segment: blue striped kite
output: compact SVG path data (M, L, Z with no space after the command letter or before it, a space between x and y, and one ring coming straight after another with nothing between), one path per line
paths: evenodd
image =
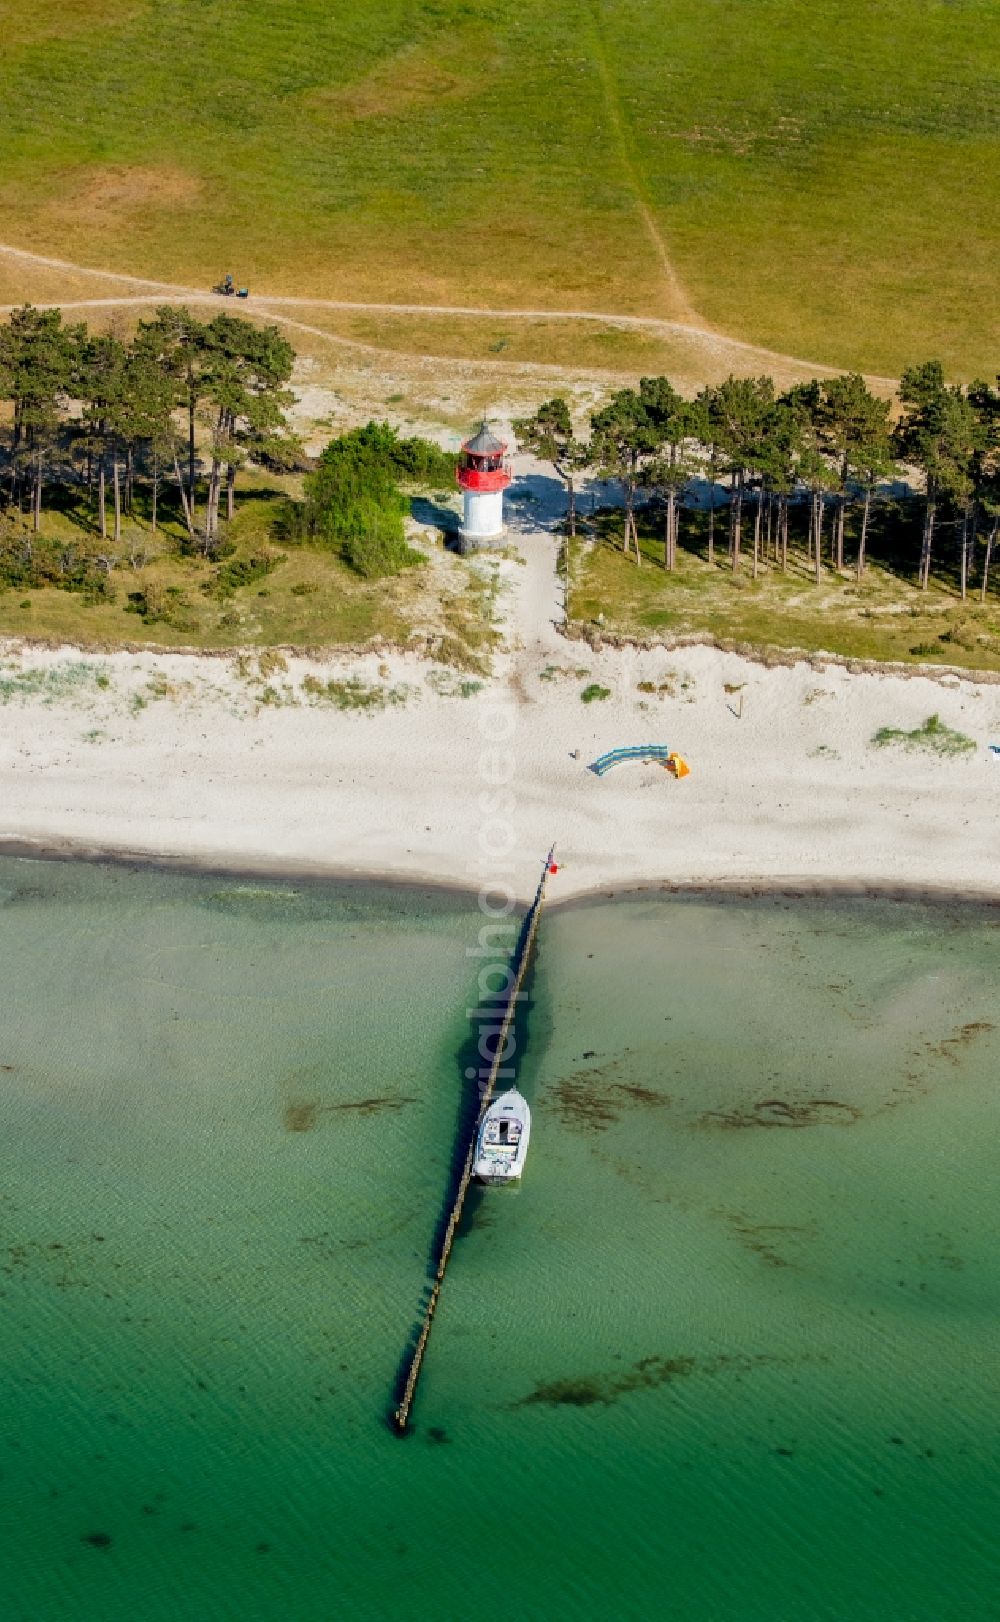
M648 744L646 745L621 747L605 753L591 764L590 770L600 777L617 764L631 760L652 760L665 762L672 753L670 746L663 744Z

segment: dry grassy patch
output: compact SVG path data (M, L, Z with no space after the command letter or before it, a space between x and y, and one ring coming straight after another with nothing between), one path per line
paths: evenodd
M16 56L18 45L89 34L94 30L124 25L140 15L144 7L135 0L5 0L3 11L5 35L5 52L10 56Z
M495 55L490 36L483 28L456 28L447 44L408 45L376 66L357 80L344 86L322 86L304 93L304 105L322 116L349 121L382 118L400 118L416 109L433 106L441 101L474 94L481 83L480 72L484 57L488 60Z
M855 660L1000 671L1000 605L994 595L983 606L976 599L963 603L945 578L934 580L926 593L882 563L871 563L860 586L852 574L825 569L819 586L804 555L794 551L787 574L768 567L755 582L747 571L734 575L722 550L714 566L706 561L699 527L680 549L677 568L669 573L662 568L662 544L649 532L643 540L643 565L639 568L615 545L615 527L621 519L611 517L604 541L577 549L573 565L572 620L587 634L603 618L595 634L667 641L702 636L759 650L770 649L832 654Z
M134 219L135 214L159 209L174 210L194 208L202 198L204 187L200 180L183 170L172 166L127 166L110 165L71 171L67 176L61 194L46 204L46 212L61 218L86 218L91 224L122 225Z

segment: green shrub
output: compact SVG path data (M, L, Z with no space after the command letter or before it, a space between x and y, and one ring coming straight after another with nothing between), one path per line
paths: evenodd
M220 565L214 572L211 579L202 584L201 589L207 596L220 600L230 598L239 590L267 577L284 559L284 555L263 550L244 558L234 558Z
M169 623L171 610L173 606L162 586L156 582L150 581L144 587L128 593L125 611L139 615L145 624L162 623Z
M31 542L14 532L0 536L0 588L39 589L47 586L82 595L87 601L97 604L113 602L117 594L108 571L96 558L72 545L35 536Z
M422 555L407 545L403 525L410 506L399 485L403 482L424 487L453 476L454 460L429 442L418 438L403 440L386 424L372 423L331 440L321 455L316 470L305 479L305 501L286 508L276 529L287 541L310 541L339 549L346 562L366 579L396 574L402 569L423 560Z
M611 689L592 682L580 692L581 701L587 704L597 701L603 701L611 697Z
M393 456L393 463L401 479L426 489L442 485L449 489L453 486L456 463L456 453L443 451L434 443L418 436L398 441Z
M344 543L343 552L345 559L358 574L367 579L383 578L397 574L404 568L424 561L423 556L406 543L401 521L397 526L383 522L378 515L373 514L370 526L347 538Z

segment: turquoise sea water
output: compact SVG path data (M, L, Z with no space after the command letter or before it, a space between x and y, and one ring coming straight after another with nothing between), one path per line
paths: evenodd
M477 1195L453 1259L407 1439L385 1426L398 1361L415 1320L452 1147L479 918L472 900L369 888L276 884L11 860L0 862L0 1380L0 1614L5 1622L468 1617L486 1607L513 1617L932 1622L997 1616L1000 1566L997 1208L1000 913L904 905L636 900L550 911L543 924L522 1078L535 1114L524 1187Z

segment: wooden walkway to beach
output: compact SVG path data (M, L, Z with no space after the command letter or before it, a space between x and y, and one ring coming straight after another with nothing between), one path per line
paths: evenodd
M547 881L554 854L554 846L546 858L533 902L524 921L515 959L514 972L504 1007L503 1017L479 1111L473 1127L455 1197L438 1252L433 1284L418 1336L409 1361L400 1399L393 1416L395 1428L401 1435L407 1427L419 1377L455 1236L472 1176L479 1121L491 1102L522 986L533 947L545 899Z

